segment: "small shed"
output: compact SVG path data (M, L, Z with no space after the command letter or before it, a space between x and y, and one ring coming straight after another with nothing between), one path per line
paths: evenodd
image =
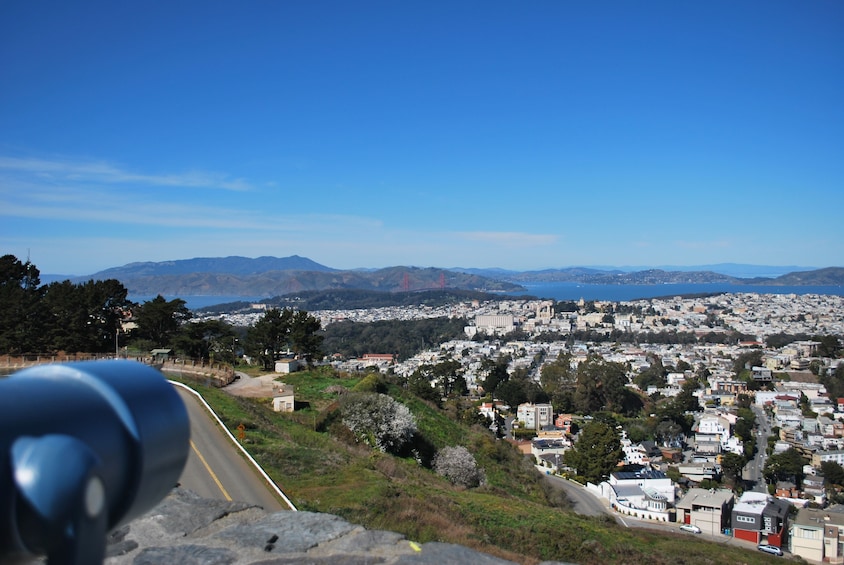
M155 363L163 363L167 361L170 357L172 353L172 349L166 348L160 348L151 350L151 354Z
M275 372L287 374L295 372L300 369L300 362L296 359L283 359L275 361Z
M276 392L274 392L272 402L274 411L279 412L293 412L295 407L294 387L285 384L281 384Z

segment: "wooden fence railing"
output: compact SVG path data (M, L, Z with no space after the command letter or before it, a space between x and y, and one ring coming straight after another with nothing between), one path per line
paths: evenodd
M234 370L231 366L223 363L211 362L189 359L170 359L163 361L151 356L128 357L132 360L155 366L165 373L179 373L204 383L210 386L221 387L231 383L235 379ZM100 354L87 354L77 353L75 354L38 355L0 355L0 369L13 371L42 364L110 359L114 359L114 355Z

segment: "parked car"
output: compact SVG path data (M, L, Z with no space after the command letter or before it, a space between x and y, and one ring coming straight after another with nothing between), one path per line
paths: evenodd
M769 553L774 555L781 556L783 555L783 551L778 547L767 544L758 544L758 550Z
M701 533L701 529L697 526L688 524L684 524L680 526L680 530L691 533L699 534Z

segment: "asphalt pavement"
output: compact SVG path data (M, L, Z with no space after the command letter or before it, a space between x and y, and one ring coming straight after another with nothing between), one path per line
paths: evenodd
M193 394L178 387L179 393L185 403L189 416L191 428L190 452L186 466L179 481L181 485L206 498L240 501L258 505L270 512L288 509L270 489L267 483L248 461Z

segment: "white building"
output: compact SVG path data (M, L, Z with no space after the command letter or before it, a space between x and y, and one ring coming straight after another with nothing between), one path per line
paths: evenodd
M491 335L503 335L512 332L515 328L515 317L511 314L500 314L496 315L476 315L474 326L467 326L464 330L469 337L473 337L476 333L481 332Z
M673 506L675 501L675 489L671 480L661 471L643 469L638 471L620 471L611 474L609 480L602 483L599 487L602 496L608 499L612 508L619 512L636 517L661 521L670 521L670 510Z
M274 412L293 412L295 408L294 387L289 385L281 384L277 391L273 394L272 403Z
M648 456L647 449L641 444L634 444L627 436L626 432L622 432L622 437L620 441L624 455L623 462L626 465L650 465L650 457Z
M525 403L519 405L517 409L517 420L523 423L526 429L531 429L538 430L546 426L553 425L553 408L551 404L539 404Z

